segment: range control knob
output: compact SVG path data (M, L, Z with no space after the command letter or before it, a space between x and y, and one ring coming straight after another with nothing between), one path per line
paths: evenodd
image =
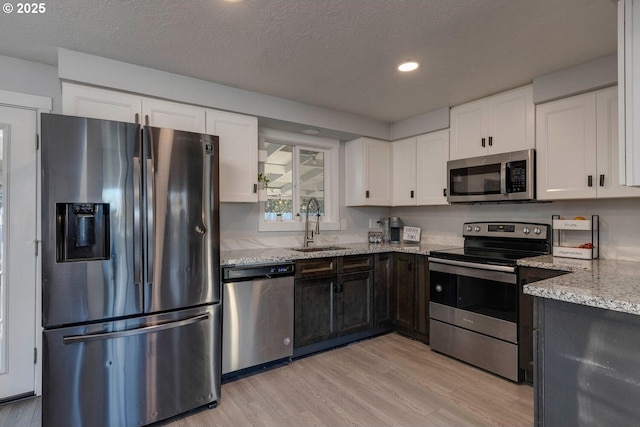
M466 225L466 231L469 232L472 230L472 227L468 225L467 227Z
M479 226L475 226L474 229L475 232L480 232L480 230L481 230Z
M537 235L541 234L541 229L537 227L535 228L534 228L533 232L535 232L533 233Z
M523 228L523 232L524 234L528 234L530 233L530 229L526 227Z

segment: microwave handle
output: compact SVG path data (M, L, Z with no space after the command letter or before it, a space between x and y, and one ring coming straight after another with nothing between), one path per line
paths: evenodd
M507 178L508 180L507 173L507 163L503 162L501 166L501 194L507 194Z

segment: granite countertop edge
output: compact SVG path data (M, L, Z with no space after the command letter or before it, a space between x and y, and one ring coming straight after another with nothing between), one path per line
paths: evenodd
M425 255L429 255L431 251L452 248L452 245L422 244L381 244L358 243L354 244L339 244L340 249L330 250L325 250L314 252L304 252L296 251L295 248L288 248L268 247L256 249L225 250L221 251L221 267L252 265L275 263L291 262L299 260L330 257L394 252L403 253L411 253Z
M523 289L525 294L543 298L638 315L640 315L640 262L616 260L582 260L554 257L550 254L538 257L528 258L518 260L518 266L523 266L569 272L563 275L525 285ZM380 244L359 243L355 244L339 244L340 249L312 252L300 252L290 248L267 247L256 249L226 250L221 251L221 267L293 262L299 260L329 257L395 252L428 255L433 251L456 247L451 245L425 244Z
M610 260L601 259L597 260L579 260L555 257L549 255L518 260L518 265L539 268L564 271L569 273L525 285L523 289L524 293L538 297L631 314L640 315L640 263L636 261Z

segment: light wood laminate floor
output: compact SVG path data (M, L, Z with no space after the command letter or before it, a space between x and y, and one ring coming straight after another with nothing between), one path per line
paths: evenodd
M533 390L531 386L516 384L432 351L426 345L396 334L389 334L295 361L285 366L222 385L221 405L211 410L205 409L157 425L164 427L245 426L484 426L533 426ZM35 427L40 425L40 399L32 399L0 407L0 426Z

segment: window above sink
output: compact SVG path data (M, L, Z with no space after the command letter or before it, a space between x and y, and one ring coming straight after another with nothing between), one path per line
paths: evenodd
M260 149L267 152L266 161L260 166L261 172L267 181L266 189L267 200L260 203L259 231L290 231L303 230L306 214L305 210L309 198L315 197L320 205L320 230L340 230L339 210L338 165L339 141L335 140L269 129L260 129ZM315 210L310 219L315 222Z

